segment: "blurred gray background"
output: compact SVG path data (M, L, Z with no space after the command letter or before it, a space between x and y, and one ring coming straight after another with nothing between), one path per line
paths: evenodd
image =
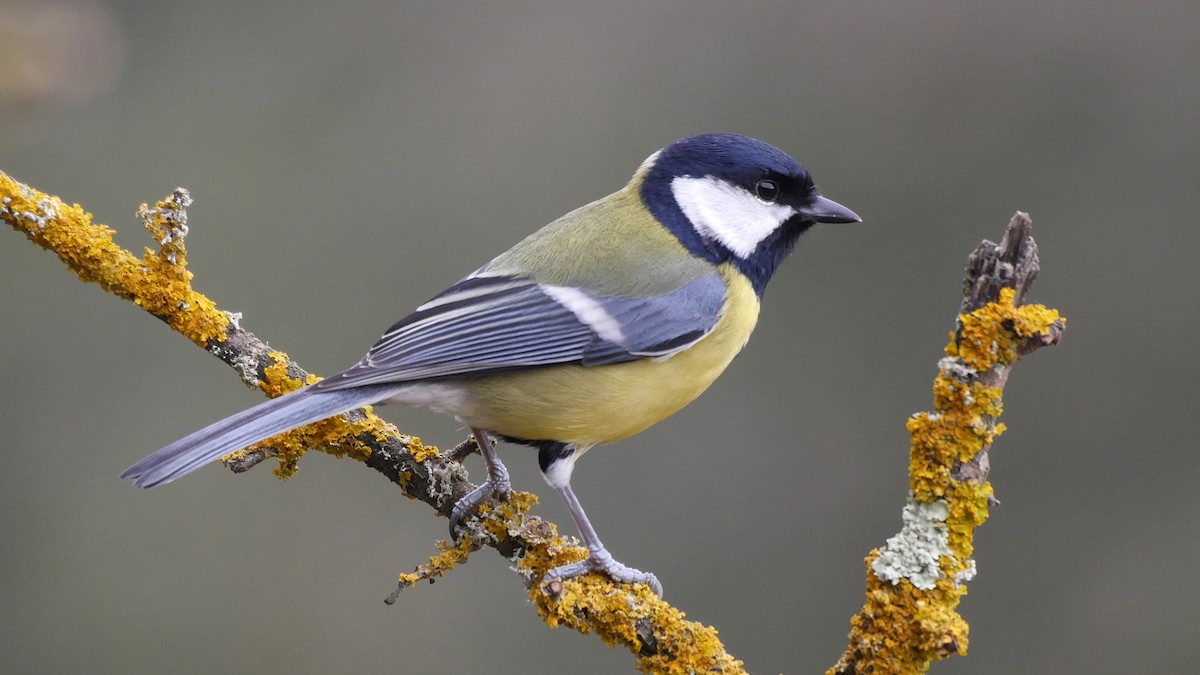
M313 371L327 374L353 363L389 323L545 222L620 187L651 151L692 132L735 131L768 140L800 158L826 194L861 213L863 225L822 227L807 235L771 286L752 345L701 401L638 438L587 455L574 483L607 545L625 562L658 573L670 602L719 629L727 647L754 672L817 672L836 661L863 590L863 556L897 530L906 487L906 416L930 406L930 383L956 309L964 259L981 238L996 238L1016 208L1032 213L1044 270L1031 295L1071 317L1065 343L1022 362L1007 387L1005 433L991 456L999 505L976 539L979 573L960 609L971 624L970 656L935 665L938 673L1189 672L1198 645L1200 464L1196 450L1197 214L1200 210L1200 5L1194 2L834 3L453 3L355 2L221 3L0 1L0 170L89 209L134 251L150 243L132 213L181 185L192 190L190 257L198 288ZM612 673L632 670L631 656L566 630L546 630L504 560L486 551L444 581L407 592L393 608L381 603L397 576L429 556L446 523L354 463L313 454L286 485L264 467L237 478L214 466L168 488L143 493L115 478L124 467L175 438L260 400L232 372L143 312L78 281L53 257L11 232L0 234L0 449L0 668L10 672L377 672ZM543 494L539 513L569 527L567 512L541 481L530 449L503 447L517 486ZM421 411L384 409L405 430L447 447L464 436L454 421Z

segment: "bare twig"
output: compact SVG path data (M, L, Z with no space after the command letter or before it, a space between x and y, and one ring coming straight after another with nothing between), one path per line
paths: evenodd
M452 449L447 455L448 460L457 462L461 462L472 455L479 453L479 446L473 434L469 436Z

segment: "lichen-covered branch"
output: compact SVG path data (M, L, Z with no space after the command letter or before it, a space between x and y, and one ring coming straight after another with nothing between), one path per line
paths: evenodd
M158 244L139 257L115 244L110 228L93 222L89 212L22 184L0 171L0 218L42 247L55 253L76 276L138 305L233 368L245 383L275 397L316 380L313 375L239 326L239 316L218 309L213 301L192 289L186 254L188 192L179 189L152 208L143 205L138 214ZM550 568L584 558L587 552L558 535L555 525L528 514L537 497L519 492L508 503L484 505L480 517L468 519L467 545L440 544L439 553L411 574L401 575L400 588L438 577L480 547L491 547L515 564L529 587L529 597L549 626L565 625L584 633L594 633L609 645L622 645L636 655L638 668L648 672L743 672L742 665L725 651L713 628L683 619L684 614L640 586L617 589L608 578L594 574L551 584L547 593L537 584ZM285 478L295 472L298 458L311 448L356 459L387 477L410 498L427 503L445 517L456 500L474 489L458 460L466 456L469 446L446 457L414 436L404 435L366 408L283 434L225 459L234 470L246 470L270 456L278 460L277 474Z
M994 498L988 479L990 446L1005 428L998 420L1002 410L1001 393L1016 360L1042 347L1059 343L1066 323L1054 309L1021 303L1039 270L1036 245L1030 233L1032 224L1028 216L1018 211L1011 220L999 245L986 240L969 256L962 306L934 384L934 411L915 414L906 424L911 437L909 475L910 493L902 515L902 530L866 557L866 600L860 612L852 618L848 647L830 673L925 673L932 661L967 651L968 626L955 609L974 575L973 533L986 519Z

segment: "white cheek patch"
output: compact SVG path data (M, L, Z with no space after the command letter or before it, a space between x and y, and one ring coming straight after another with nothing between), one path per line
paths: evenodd
M747 259L764 239L797 213L793 207L781 204L766 203L747 191L718 178L708 176L700 178L681 176L673 179L671 186L674 197L684 214L701 236L717 241L740 258Z

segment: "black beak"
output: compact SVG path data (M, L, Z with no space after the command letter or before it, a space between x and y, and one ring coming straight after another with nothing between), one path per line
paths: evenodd
M809 204L799 209L799 213L811 220L820 223L849 223L862 222L861 218L847 207L817 194Z

